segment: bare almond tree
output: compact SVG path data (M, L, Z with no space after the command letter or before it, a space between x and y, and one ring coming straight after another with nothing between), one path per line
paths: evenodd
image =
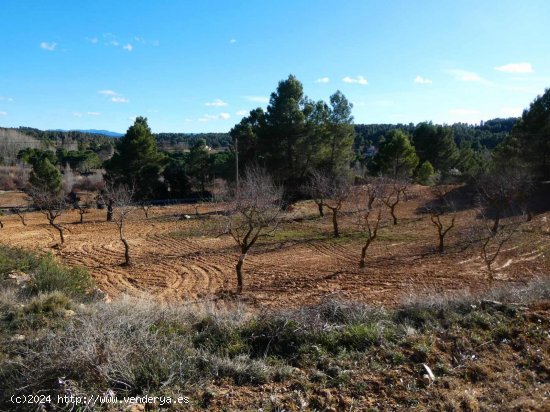
M27 225L25 218L26 218L23 208L17 207L10 209L11 213L16 214L19 218L24 227L25 226Z
M234 199L230 202L224 232L232 237L240 249L240 255L236 266L237 284L237 293L241 295L243 288L243 274L242 267L248 253L260 237L273 233L277 228L281 219L282 195L282 189L274 184L271 178L262 170L258 168L253 168L247 170Z
M375 177L370 179L365 186L367 197L367 207L369 210L373 208L373 205L378 199L379 201L384 193L384 178Z
M532 175L526 169L512 166L509 168L498 170L494 170L481 176L478 180L477 187L480 203L484 210L484 216L491 216L493 221L492 231L497 234L500 224L500 220L508 214L527 213L528 220L532 219L528 206L528 199L533 187Z
M84 215L87 214L92 206L91 200L87 197L83 198L77 196L76 192L71 192L72 195L71 200L74 209L77 210L80 216L79 223L82 224L84 223Z
M437 231L438 235L438 253L444 253L444 244L445 236L455 227L456 215L456 209L453 202L449 198L449 194L452 189L452 186L446 185L442 185L432 188L432 192L436 198L436 202L434 205L427 207L427 211L430 215L430 219Z
M140 207L144 213L146 219L150 218L149 217L149 213L153 207L153 206L151 203L143 201L144 202L140 202Z
M479 255L483 261L487 269L489 279L493 281L495 272L493 265L497 259L506 243L508 243L518 230L524 217L523 214L507 219L505 224L500 224L498 229L494 231L494 223L493 219L483 215L483 209L480 211L481 219L477 220L477 224L466 234L470 237L469 242L475 244L479 244Z
M436 228L438 232L438 237L439 241L438 246L438 252L443 254L444 250L444 241L445 237L449 231L453 229L455 224L456 214L451 215L450 223L446 224L443 217L443 212L436 210L430 211L430 218L432 223Z
M370 181L367 185L359 190L353 191L350 199L353 205L354 211L356 218L356 225L361 232L366 236L366 240L361 249L361 257L359 263L359 267L365 267L366 255L369 248L372 243L377 237L382 215L382 202L380 196L383 189L383 183L381 179L375 178Z
M55 221L68 209L68 203L64 192L60 191L56 193L53 193L44 189L33 188L29 190L29 194L35 207L42 213L44 214L47 219L49 224L58 231L60 238L60 246L63 246L65 241L63 226Z
M366 264L365 265L366 256L368 249L372 243L377 237L380 224L381 220L381 214L382 210L380 206L375 209L367 209L360 215L359 220L359 226L365 235L366 233L367 238L361 250L361 256L359 264L359 267L364 268Z
M27 226L25 212L27 212L29 208L29 205L32 199L30 197L26 196L25 196L24 200L25 204L24 208L20 206L11 208L10 211L12 214L16 214L19 218L20 219L23 226Z
M127 266L131 265L130 248L124 232L125 223L130 214L135 210L135 207L133 201L135 191L133 187L122 185L115 186L113 185L107 185L104 194L104 202L107 204L112 205L112 222L118 227L120 241L123 243L125 251L124 255L125 259L124 265Z
M332 214L333 232L335 238L340 237L338 220L338 216L344 205L344 203L352 193L352 187L350 181L347 177L340 175L334 177L324 173L318 172L313 172L310 182L309 192L317 204L324 206L331 210ZM322 207L318 208L321 214Z
M381 199L384 204L389 208L393 221L393 225L398 225L398 218L396 212L397 206L406 195L409 184L408 180L402 180L385 178L381 178L383 182L383 191L381 195Z

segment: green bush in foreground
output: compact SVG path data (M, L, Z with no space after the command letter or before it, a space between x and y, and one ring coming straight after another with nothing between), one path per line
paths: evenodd
M23 249L4 246L0 246L0 276L15 271L29 272L39 266L40 258L33 254Z
M70 296L81 296L87 293L93 286L93 282L91 277L85 268L77 267L68 268L57 263L52 255L46 255L41 260L39 264L35 270L34 275L29 285L29 291L34 294L58 291L62 292Z
M42 293L61 292L71 297L80 297L90 292L94 285L93 280L88 272L85 268L77 267L67 267L57 262L51 254L40 256L20 248L14 248L6 246L0 246L0 280L7 274L14 272L23 272L31 275L31 279L26 289L30 294L35 295Z

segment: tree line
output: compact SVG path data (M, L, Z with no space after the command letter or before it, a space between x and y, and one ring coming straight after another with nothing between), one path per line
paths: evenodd
M342 177L360 182L369 176L386 176L396 179L406 179L427 185L449 183L472 183L486 175L494 175L515 169L530 173L535 179L548 178L550 168L548 135L549 91L536 99L516 123L509 119L495 119L473 127L462 125L447 126L424 122L417 125L377 126L353 125L352 105L341 91L336 91L328 101L313 101L305 95L302 83L292 74L287 79L280 81L266 109L255 108L228 132L232 143L227 151L212 150L207 140L193 136L193 145L186 151L163 151L144 117L138 117L125 135L115 141L115 148L110 153L105 143L75 150L58 149L55 153L37 149L21 150L17 158L44 170L43 161L62 168L67 165L81 173L102 166L106 172L105 177L108 182L135 186L137 199L209 197L208 188L217 177L232 183L247 167L258 166L266 171L283 190L286 203L311 195L305 188L316 174L323 173L334 179ZM473 137L496 132L503 139L491 150ZM166 134L163 138L178 140L178 135Z

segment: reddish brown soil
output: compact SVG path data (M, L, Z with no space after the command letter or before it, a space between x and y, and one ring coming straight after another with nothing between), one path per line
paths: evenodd
M449 233L447 242L449 246L443 255L436 253L437 233L428 216L417 213L417 209L428 199L429 191L417 187L415 198L398 206L399 225L393 227L386 215L378 238L369 249L366 268L360 270L358 263L362 241L356 230L353 217L345 216L341 222L343 236L339 239L332 239L330 217L315 218L316 206L309 202L300 203L286 216L288 220L274 238L266 238L252 250L245 262L245 298L263 306L282 307L310 304L328 297L357 299L375 304L396 304L411 295L475 292L500 284L526 282L534 277L550 273L550 214L536 215L506 246L494 265L496 269L495 279L490 281L476 245L465 249L461 234L475 219L475 212L468 210L458 213L456 229ZM62 261L72 265L82 265L89 269L101 289L111 298L122 294L141 295L168 300L190 301L198 298L213 297L224 291L234 290L236 284L234 270L238 254L234 243L228 236L217 237L215 217L185 220L181 214L195 214L195 206L154 207L148 220L138 208L128 222L125 232L129 241L134 264L129 267L122 266L124 249L114 224L105 222L105 210L93 210L85 216L85 224L78 224L79 216L76 211L67 212L59 219L66 229L66 244L61 250L54 247L59 241L58 234L39 212L29 213L25 227L15 215L3 216L4 227L0 232L2 242L15 246L56 253ZM199 207L199 213L220 209L222 205L206 204ZM2 193L11 201L21 196ZM4 205L6 199L0 196L0 203Z

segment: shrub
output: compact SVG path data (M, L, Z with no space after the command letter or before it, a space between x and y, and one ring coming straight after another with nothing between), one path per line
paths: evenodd
M41 294L35 297L26 305L14 305L9 308L5 307L3 319L11 330L25 329L38 329L44 327L54 328L63 323L68 318L67 314L71 313L71 300L65 295L59 292L52 292L54 293Z
M221 319L208 314L194 326L198 333L193 339L193 343L199 347L218 354L232 357L246 352L247 348L239 333L239 329L233 324L226 322Z
M361 325L354 325L346 327L340 334L338 341L340 345L353 350L363 351L375 344L378 343L381 337L381 330L374 324L363 324Z
M288 359L292 359L296 357L299 351L300 346L304 341L304 336L302 332L302 327L296 321L283 317L271 317L265 316L254 320L243 328L242 336L249 346L253 357L275 356Z
M93 286L93 282L91 277L86 269L78 267L68 268L57 263L52 255L46 255L41 259L29 284L29 291L33 294L48 292L61 291L72 297L81 296L87 293Z
M0 274L6 274L13 271L19 271L28 272L36 268L40 262L40 258L31 253L20 248L14 248L6 246L0 246Z
M271 369L265 362L258 360L252 360L244 355L232 359L226 358L221 358L214 356L208 360L211 369L214 375L220 377L220 378L227 377L231 378L236 385L251 384L263 384L269 381L271 374Z

